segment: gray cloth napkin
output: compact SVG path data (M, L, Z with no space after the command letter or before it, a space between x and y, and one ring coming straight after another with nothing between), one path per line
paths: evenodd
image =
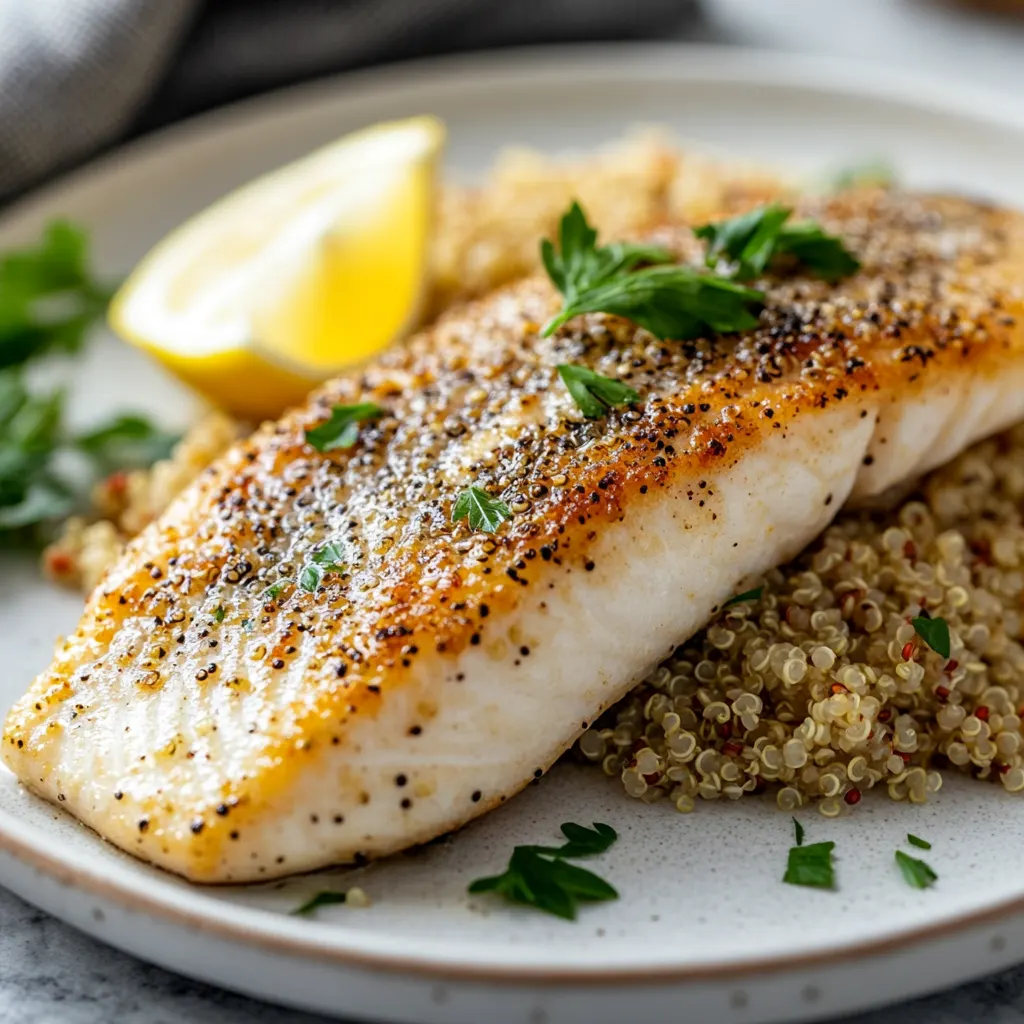
M545 41L634 37L669 32L692 5L688 0L458 0L0 0L0 198L26 188L56 170L130 134L241 96L303 78L376 62L462 49Z

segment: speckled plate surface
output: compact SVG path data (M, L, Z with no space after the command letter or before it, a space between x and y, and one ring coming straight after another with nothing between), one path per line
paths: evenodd
M830 893L781 885L792 825L770 802L702 806L691 816L635 803L595 772L565 765L498 812L440 844L357 871L339 871L270 886L214 890L197 888L123 856L62 813L23 793L8 772L0 773L0 884L101 939L182 973L272 1000L339 1015L411 1022L566 1022L629 1019L747 1022L825 1017L938 988L1024 959L1024 876L1018 866L1024 826L1024 801L982 784L953 778L929 807L911 807L868 796L851 816L833 822L805 811L808 840L836 840L839 891ZM363 123L425 111L448 121L450 170L467 177L480 171L503 144L523 141L549 150L593 146L638 121L661 123L722 150L813 171L884 154L912 184L950 187L1024 204L1024 112L1017 104L946 83L923 82L801 58L669 45L496 54L362 73L225 110L125 149L25 202L0 222L0 246L35 234L46 217L63 213L91 226L101 268L123 273L170 227L226 190ZM611 822L623 838L601 861L601 871L621 890L621 901L587 908L575 925L465 895L468 880L501 867L514 843L552 841L566 819ZM75 622L81 602L41 582L29 555L0 555L0 698L5 709L47 661L54 637ZM105 339L74 370L75 416L84 422L126 405L160 411L170 424L189 421L192 400L140 356ZM892 853L909 830L929 837L940 882L927 893L907 888L894 867ZM287 914L305 894L357 881L375 900L370 909L328 908L314 921Z

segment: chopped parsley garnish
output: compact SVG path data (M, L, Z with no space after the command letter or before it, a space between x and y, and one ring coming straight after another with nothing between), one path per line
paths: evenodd
M931 843L912 834L907 834L907 842L911 845L924 850L929 850L933 847Z
M787 223L792 212L791 208L772 203L723 221L704 225L695 229L695 234L708 243L707 264L711 267L721 268L738 280L751 280L763 274L774 257L788 254L813 273L829 282L834 282L857 271L861 264L849 251L841 239L828 233L814 221Z
M322 891L315 894L297 908L292 911L293 915L301 916L313 913L320 907L345 903L347 898L346 892L330 891Z
M562 847L515 846L505 872L500 875L478 879L470 884L469 893L493 892L512 902L528 905L568 920L575 920L578 903L613 900L618 898L618 893L610 884L588 870L566 863L566 859L594 855L604 852L617 838L616 832L608 825L596 823L591 828L568 822L560 828L567 841Z
M305 431L305 440L318 451L322 452L353 447L358 437L360 424L380 417L385 413L382 408L372 403L361 403L353 405L333 405L330 419L316 427Z
M792 820L795 832L795 842L798 847L803 845L805 835L805 831L801 823L794 817L790 820Z
M747 601L751 601L759 599L762 595L764 589L763 586L748 590L732 597L724 603L723 608L739 603Z
M949 659L951 649L948 623L941 617L918 616L911 619L911 623L918 635L934 651L944 658Z
M924 861L910 856L902 851L898 850L894 853L896 861L899 866L905 880L910 886L920 889L928 888L937 880L938 876Z
M832 852L835 846L834 842L829 841L806 845L798 845L790 848L786 870L783 878L784 882L795 885L829 889L834 888L834 871L832 861Z
M624 405L639 401L639 394L632 388L618 381L601 375L587 368L572 364L559 364L557 368L558 373L574 401L587 418L599 418L605 415L610 407Z
M263 592L261 596L262 599L267 601L274 600L282 593L285 587L285 582L277 582L267 587Z
M223 606L219 605L214 611L213 615L214 619L218 624L224 621L226 613Z
M717 332L725 333L753 328L759 322L751 310L763 303L763 294L711 273L671 264L672 255L656 247L623 243L597 247L597 232L589 225L579 204L574 202L560 222L559 252L549 239L541 242L541 255L549 276L564 298L562 310L542 328L544 338L575 316L591 312L604 312L628 318L661 339L690 339Z
M491 497L488 493L476 485L472 485L458 495L452 509L452 522L455 523L466 517L472 530L494 533L503 522L511 517L511 512L507 504L499 499Z
M310 562L306 563L300 573L299 580L299 585L305 592L316 592L326 574L343 572L345 565L343 561L345 552L341 545L333 541L328 543L312 555Z

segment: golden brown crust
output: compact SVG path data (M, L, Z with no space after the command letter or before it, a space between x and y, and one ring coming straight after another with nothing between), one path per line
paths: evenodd
M793 419L879 390L902 395L970 367L994 375L1009 350L1021 352L1021 298L1011 279L1024 267L1021 217L967 201L872 191L805 203L802 211L843 237L864 264L861 273L837 286L796 275L763 282L769 294L759 329L740 336L662 343L622 319L597 315L572 321L548 340L538 330L559 304L547 280L530 279L459 311L361 373L334 381L277 424L268 424L219 462L130 548L92 596L78 630L12 715L5 734L8 759L17 764L17 750L74 727L76 713L88 713L98 680L118 678L154 694L173 676L196 692L222 690L225 702L272 691L279 680L300 670L303 690L276 715L254 718L249 743L258 756L258 776L225 774L215 795L205 790L190 809L199 822L216 824L219 805L265 806L283 792L306 754L323 744L344 744L351 716L373 715L385 690L401 686L419 658L447 658L488 636L488 616L512 608L548 561L585 573L593 567L588 555L601 524L622 517L670 480L725 468L769 433L784 432ZM562 362L581 363L634 386L642 402L597 421L584 421L555 374ZM331 404L374 401L388 412L363 428L354 449L320 454L304 442L304 430L326 420ZM491 538L450 523L452 500L470 482L501 494L515 515ZM306 557L328 538L346 545L347 568L310 594L294 585ZM657 236L687 260L699 260L699 248L686 228L665 227ZM177 776L186 780L202 743L167 754L164 742L151 756L172 758ZM165 803L154 793L125 812L156 819ZM688 494L693 521L707 514L700 485ZM213 859L223 831L210 827L199 846ZM264 593L278 579L290 581L276 600Z

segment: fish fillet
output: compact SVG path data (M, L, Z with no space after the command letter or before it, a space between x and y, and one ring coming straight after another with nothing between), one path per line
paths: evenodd
M801 211L842 237L863 262L863 271L835 287L800 275L772 278L759 329L691 342L661 342L623 319L596 314L572 321L547 340L537 332L560 302L546 279L529 279L464 308L366 369L326 385L305 406L262 428L219 460L131 545L90 597L78 627L6 720L3 757L28 788L65 808L121 848L196 881L236 883L384 855L436 836L499 804L546 770L588 725L757 573L793 557L849 501L866 501L948 459L967 445L1024 417L1024 219L1015 213L958 199L867 192L805 202ZM642 402L591 422L583 419L553 369L561 362L584 364L636 388ZM354 448L320 454L304 442L304 430L326 420L332 403L377 402L387 415L362 427ZM454 497L473 481L501 493L514 515L491 537L450 521ZM343 546L345 567L310 594L294 584L305 562L327 540ZM685 226L666 226L656 239L696 263L700 250Z

